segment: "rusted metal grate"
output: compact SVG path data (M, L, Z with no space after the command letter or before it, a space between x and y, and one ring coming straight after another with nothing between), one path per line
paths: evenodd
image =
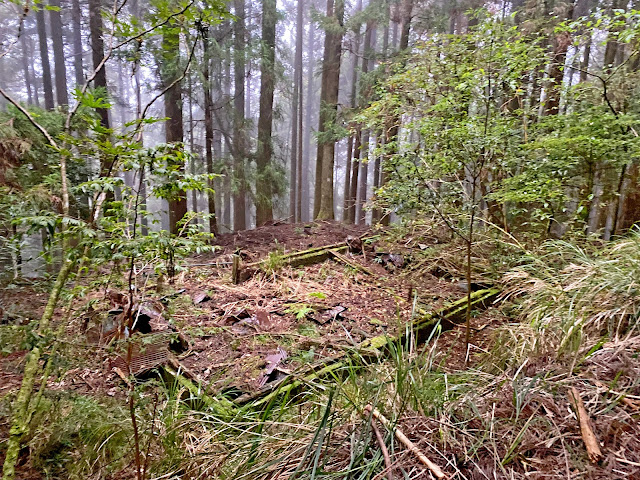
M127 353L120 354L113 359L110 364L111 368L116 367L126 374L130 373L134 375L140 375L159 366L164 365L168 363L170 354L166 342L166 338L160 338L155 342L143 345L135 344L132 348L131 361L127 362Z

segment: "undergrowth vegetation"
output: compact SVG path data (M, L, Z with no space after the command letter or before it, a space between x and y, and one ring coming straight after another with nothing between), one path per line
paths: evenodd
M142 450L144 479L380 479L392 473L394 478L430 478L418 458L394 434L401 430L424 455L455 479L489 478L516 479L567 477L599 478L602 471L587 460L579 427L566 393L575 387L597 417L594 429L607 456L601 465L623 478L633 478L640 462L636 419L640 408L640 369L637 360L640 344L638 332L640 260L640 230L607 244L585 243L582 249L568 242L551 241L530 250L510 239L497 246L491 231L479 231L479 249L508 252L509 273L499 276L474 274L477 281L500 280L504 289L496 307L502 317L472 353L468 367L461 363L461 331L435 328L429 337L417 342L409 324L402 341L394 341L375 354L358 355L328 376L310 381L257 407L252 403L230 410L211 409L199 396L208 386L201 384L197 393L169 380L163 383L130 377L133 408L128 409L117 391L114 398L68 394L59 382L45 393L33 417L37 426L25 441L31 467L49 478L132 478L135 446ZM441 281L451 283L465 251L435 228L420 226L400 243L420 243L404 272L423 275L437 267L450 273ZM328 293L313 291L287 312L299 318L306 315L312 301L326 299ZM28 337L22 327L7 353L18 350ZM298 324L298 335L316 339L319 332ZM389 419L389 426L372 417L370 407ZM483 322L492 320L475 320L476 335L483 335ZM62 349L67 367L73 364L72 353ZM5 417L11 398L7 395L1 404ZM137 432L132 428L131 411L137 420ZM428 301L415 291L415 300ZM279 281L272 271L265 276Z
M637 335L638 317L640 310L640 230L634 229L628 236L599 249L588 250L571 243L562 241L550 241L543 246L543 255L529 257L524 264L508 273L504 279L509 288L505 293L505 299L514 296L521 297L517 303L521 316L543 334L545 341L553 341L560 351L569 348L574 350L589 349L603 337L616 342Z

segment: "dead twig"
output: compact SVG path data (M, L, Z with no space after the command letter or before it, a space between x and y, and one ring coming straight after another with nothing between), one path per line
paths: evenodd
M113 367L112 370L126 383L129 388L132 388L132 384L128 377L127 377L121 369L117 367Z
M376 424L373 418L371 418L371 426L373 431L375 435L383 456L385 465L386 476L388 480L394 480L392 469L392 465L389 453L381 433Z
M448 479L447 475L441 470L439 466L434 463L421 452L416 445L407 438L402 431L397 428L393 428L393 424L377 410L369 405L366 405L365 410L378 420L388 429L393 431L397 439L409 449L431 472L437 479Z
M604 390L609 394L617 396L619 401L635 411L640 411L640 406L638 401L630 398L624 393L616 391L611 389L606 385L598 380L593 379L591 380L600 390Z
M334 250L331 250L330 252L334 259L345 264L355 270L363 273L369 276L373 276L373 273L368 269L356 263L351 261L345 256L341 254Z
M590 460L594 463L598 463L603 457L598 441L591 427L588 414L584 406L584 404L578 391L574 387L570 387L568 394L569 400L578 418L582 438L586 448Z

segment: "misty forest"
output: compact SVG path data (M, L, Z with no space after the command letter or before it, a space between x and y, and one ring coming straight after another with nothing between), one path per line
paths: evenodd
M623 0L0 0L0 459L2 480L86 479L533 480L640 479L640 1Z

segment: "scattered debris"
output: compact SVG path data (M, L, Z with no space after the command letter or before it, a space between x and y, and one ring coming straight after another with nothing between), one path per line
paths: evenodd
M192 301L194 305L197 305L208 301L212 299L211 298L205 291L199 291L192 295Z
M376 261L380 263L383 267L389 271L394 271L401 268L405 266L405 258L403 255L391 253L376 253Z
M350 260L345 256L341 254L336 251L330 251L334 259L352 268L357 271L359 271L367 275L372 276L373 274L371 271L361 265Z
M346 242L348 246L351 253L358 253L362 252L363 248L363 242L361 238L360 237L348 236L346 240Z
M288 358L287 352L283 349L279 347L277 353L269 355L265 358L266 364L265 370L258 381L258 383L261 387L268 383L284 378L287 374L287 372L281 371L279 368L282 362Z
M284 266L294 267L311 265L323 262L335 255L331 252L339 252L346 251L349 247L346 241L335 244L299 251L280 256L277 260ZM238 284L250 278L258 272L264 270L271 262L270 258L258 262L242 265L239 256L235 255L234 260L232 274L232 280L234 284ZM362 242L367 239L361 239Z
M382 350L386 348L390 342L404 341L406 332L401 329L401 335L397 338L388 334L381 335L367 339L358 344L353 349L325 358L317 364L306 366L299 371L285 377L281 380L272 382L257 392L240 396L236 401L239 406L253 401L255 407L268 403L275 395L286 394L303 384L312 382L317 379L331 374L351 363L357 357L379 357ZM427 312L422 309L417 309L418 317L412 321L412 334L417 338L428 337L439 324L443 330L452 328L463 318L466 310L467 296L434 312ZM475 292L471 296L471 304L474 309L487 307L497 296L499 292L496 288Z
M312 320L320 325L324 325L328 323L336 320L342 316L340 315L348 309L341 305L337 305L333 307L325 310L319 314L309 316Z

